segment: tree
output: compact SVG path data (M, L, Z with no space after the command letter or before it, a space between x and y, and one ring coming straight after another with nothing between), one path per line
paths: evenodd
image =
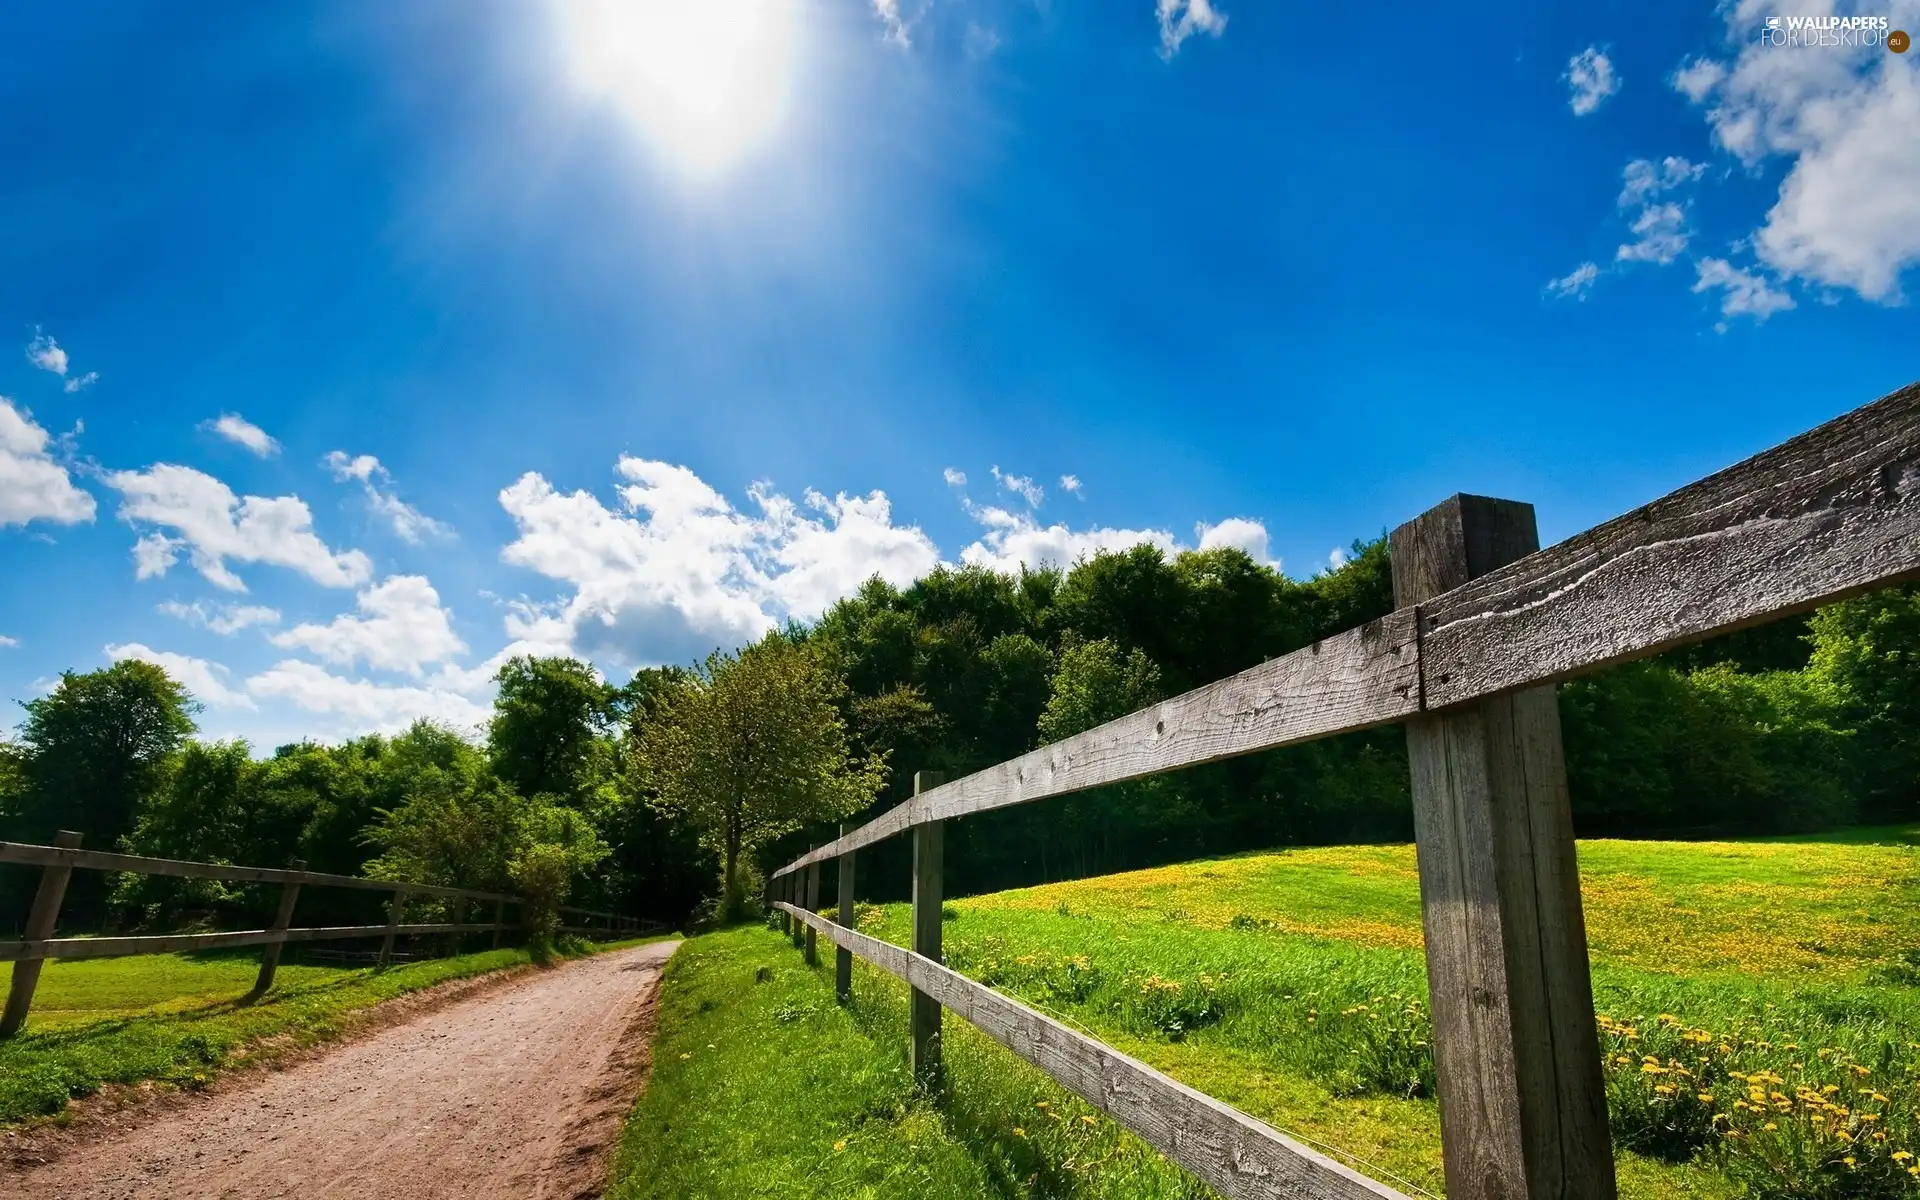
M885 760L877 754L859 760L851 753L840 707L846 686L814 650L776 631L735 655L713 654L663 699L657 717L644 728L635 748L638 769L661 807L688 817L719 856L721 865L720 919L734 919L745 910L744 864L765 842L814 822L831 821L864 808L879 793L885 778Z
M1845 709L1845 719L1859 731L1853 754L1868 811L1878 820L1910 820L1920 807L1920 585L1884 589L1820 609L1811 619L1812 658L1807 672L1834 689Z
M585 805L598 743L613 727L615 694L590 665L573 658L516 656L503 664L494 678L499 688L488 730L488 750L494 773L523 796L549 795L569 804Z
M20 840L47 841L56 829L77 829L94 848L109 848L131 829L136 810L158 784L167 759L195 730L193 716L200 708L183 687L153 663L125 659L108 668L84 674L65 672L52 693L26 702L27 718L20 728L27 788L10 833Z

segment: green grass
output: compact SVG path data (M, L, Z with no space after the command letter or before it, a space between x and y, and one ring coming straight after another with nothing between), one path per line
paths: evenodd
M0 1125L63 1113L71 1098L89 1096L107 1084L155 1080L171 1086L202 1088L222 1070L263 1053L310 1045L339 1035L352 1013L421 988L529 962L526 950L505 949L401 965L388 970L282 965L273 991L256 1003L245 1003L259 966L254 954L174 955L47 963L25 1031L0 1045Z
M1580 856L1621 1194L1658 1200L1746 1195L1765 1200L1860 1200L1920 1196L1906 1151L1920 1140L1920 854L1894 831L1806 842L1688 843L1585 842ZM949 963L1303 1139L1339 1150L1375 1176L1439 1194L1443 1187L1420 941L1418 886L1410 847L1352 847L1245 856L952 901L945 933ZM1177 1197L1206 1194L1103 1121L996 1046L949 1020L954 1092L939 1112L945 1133L979 1164L992 1187L916 1193L1021 1197ZM775 1037L778 1053L798 1060L858 1032L860 1054L904 1070L904 988L863 967L854 1009ZM827 979L803 971L774 935L738 933L777 970L811 983L814 1006L829 1005ZM704 1088L698 1058L687 1060L677 1095L703 1097L713 1130L732 1126L730 1090ZM862 929L904 943L907 909L862 907ZM672 1149L630 1163L630 1180L681 1178ZM825 1195L801 1172L775 1175L756 1195ZM717 1010L706 1014L709 1041L766 1037ZM722 1187L658 1184L633 1196L720 1197ZM822 1095L794 1080L779 1090L809 1115ZM847 1134L831 1120L811 1132L815 1149ZM1039 1144L1063 1126L1081 1140Z

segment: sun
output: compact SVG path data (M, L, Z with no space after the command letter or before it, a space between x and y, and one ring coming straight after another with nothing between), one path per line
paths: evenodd
M577 89L612 103L661 154L691 176L710 177L720 174L769 140L785 121L797 46L796 0L552 0L567 71Z

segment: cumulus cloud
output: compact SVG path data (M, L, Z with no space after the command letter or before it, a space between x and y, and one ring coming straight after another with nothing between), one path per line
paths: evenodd
M75 393L97 381L98 373L90 371L79 375L70 374L71 363L68 353L51 337L36 329L35 335L25 348L28 361L37 367L62 377L64 381L63 390L69 393Z
M1210 0L1156 0L1156 13L1159 25L1161 44L1160 53L1163 59L1170 60L1188 38L1200 33L1218 38L1223 33L1227 23L1227 16L1216 9Z
M427 540L451 537L454 531L447 524L426 516L417 509L401 500L391 488L391 475L373 455L348 456L344 451L333 450L322 460L337 482L355 481L361 484L372 512L379 517L404 541L417 545Z
M1575 115L1587 115L1597 110L1605 100L1619 90L1621 82L1609 57L1596 46L1591 46L1570 58L1563 79L1570 87L1570 107Z
M1633 242L1622 244L1616 252L1616 262L1648 262L1663 265L1673 262L1686 248L1690 240L1686 204L1667 197L1699 179L1706 167L1677 156L1668 156L1658 163L1645 159L1631 161L1623 171L1623 187L1617 202L1622 212L1632 214L1628 226L1636 236Z
M176 601L167 601L156 606L159 612L223 636L228 636L253 626L277 624L282 617L279 611L269 607L254 605L210 605L197 601L189 605Z
M50 455L50 434L4 396L0 396L0 527L44 520L59 524L72 524L91 521L97 512L93 496L74 485L67 469Z
M414 685L391 685L333 674L319 665L298 660L285 660L246 680L247 691L255 698L285 701L309 713L331 718L333 735L352 736L367 732L398 733L422 718L466 731L476 731L490 718L488 707L453 689L432 684Z
M7 648L5 649L17 648L20 644L18 639L10 636L0 635L0 648Z
M242 447L259 457L265 458L277 454L280 449L279 443L258 426L251 423L236 413L223 413L219 417L203 423L202 428Z
M1547 293L1556 298L1571 298L1583 300L1600 273L1597 264L1587 261L1580 264L1567 275L1550 281L1546 286Z
M1672 79L1673 86L1703 110L1717 144L1751 169L1777 158L1788 164L1776 201L1750 239L1760 262L1783 278L1850 290L1873 302L1900 303L1900 275L1920 260L1920 149L1912 134L1920 125L1920 72L1911 55L1894 55L1881 46L1798 48L1761 45L1752 33L1766 13L1756 0L1726 6L1728 58L1701 58L1685 64ZM1920 0L1895 0L1864 11L1890 16L1895 29L1920 26Z
M538 474L529 473L501 492L499 500L520 531L502 559L570 585L573 594L551 603L522 602L507 617L508 636L632 664L685 661L719 646L736 646L757 637L782 618L810 618L875 574L900 586L930 570L940 559L932 541L917 527L895 525L885 493L831 497L809 489L798 504L761 483L748 490L755 512L738 509L690 470L673 464L625 456L616 464L618 504L609 506L587 491L560 492Z
M1269 557L1269 535L1264 525L1258 521L1235 517L1210 525L1203 524L1196 526L1197 547L1203 550L1221 547L1239 548L1257 561L1279 570L1281 561Z
M991 468L991 474L1000 488L1024 499L1030 507L1039 507L1044 499L1044 489L1031 478L1004 473L996 465Z
M111 472L104 480L123 496L119 516L137 528L151 526L133 549L139 579L164 575L184 549L195 569L214 585L234 592L247 589L227 563L261 563L293 569L325 587L351 587L365 582L371 575L371 561L360 550L332 551L313 533L311 511L299 497L238 497L221 481L195 469L162 463L144 470Z
M1708 257L1697 263L1697 277L1692 289L1696 294L1720 290L1722 320L1716 328L1724 333L1731 318L1749 315L1759 324L1775 313L1796 307L1793 300L1785 291L1773 286L1764 276L1732 265L1725 260Z
M242 690L236 689L227 682L230 673L225 666L202 659L164 651L156 651L138 642L106 646L105 651L109 661L140 660L159 666L180 683L198 700L214 709L256 709L255 702Z
M270 636L269 640L279 647L304 649L327 662L348 666L364 661L371 669L397 671L419 676L424 665L450 660L466 651L467 647L453 630L449 612L442 606L437 592L425 576L392 576L358 593L355 614L342 614L327 624L304 623Z
M1059 478L1058 485L1062 491L1084 498L1082 481L1074 474L1065 474Z
M952 467L946 467L943 472L943 477L948 486L963 487L968 483L968 477L964 472Z
M1330 569L1337 570L1345 566L1349 560L1347 550L1335 546L1328 555L1328 564Z
M911 46L910 34L912 21L903 15L900 0L872 0L873 11L884 29L885 40L904 49Z

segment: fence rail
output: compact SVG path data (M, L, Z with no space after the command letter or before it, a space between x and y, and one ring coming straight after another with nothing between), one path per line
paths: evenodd
M1454 1200L1611 1200L1616 1195L1554 683L1572 676L1799 612L1869 589L1920 578L1920 382L1563 542L1540 551L1530 505L1458 495L1394 531L1391 542L1396 611L1368 624L950 783L921 772L912 798L771 873L767 898L812 963L820 934L837 944L836 994L849 1000L851 956L864 958L909 982L913 1065L930 1084L938 1081L940 1011L956 1012L1230 1197L1396 1196L1247 1117L943 967L939 950L943 821L1387 723L1406 725L1448 1194ZM904 950L851 931L855 852L909 830L914 834L913 947ZM838 922L816 916L822 863L839 863Z
M381 938L376 960L383 969L393 958L395 939L405 936L491 933L496 948L507 929L525 929L532 916L523 898L508 894L313 872L298 864L282 869L185 861L80 849L80 834L62 831L55 846L0 841L0 863L41 868L41 877L21 939L0 941L0 962L14 963L4 1012L0 1012L0 1038L11 1036L25 1024L45 961L152 955L260 945L265 948L252 995L264 995L273 985L284 945L291 943ZM85 937L53 937L71 874L76 869L281 885L280 903L272 926L265 929L191 934ZM390 893L386 924L297 928L291 923L302 888L320 886ZM560 916L582 920L562 926L564 931L606 936L657 931L665 927L606 912L562 906ZM460 917L469 904L493 906L492 920L406 924L404 918L409 900L419 895L452 901L452 916ZM505 917L509 904L520 909L511 925Z

